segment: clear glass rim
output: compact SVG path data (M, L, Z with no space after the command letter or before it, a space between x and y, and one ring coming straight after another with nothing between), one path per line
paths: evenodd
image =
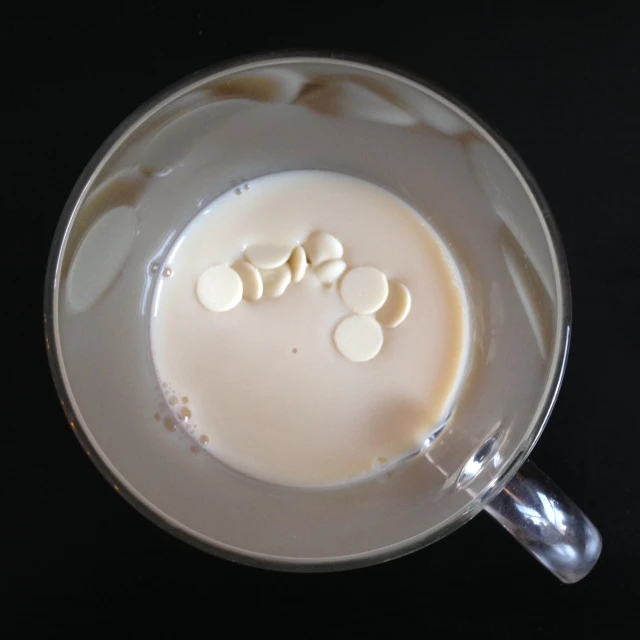
M569 273L560 234L542 192L524 163L508 143L469 108L432 83L394 66L371 58L332 54L328 56L312 52L291 53L287 52L231 59L197 72L169 86L130 114L109 136L89 161L75 184L64 206L53 237L46 271L44 293L44 329L48 360L55 387L67 419L82 447L103 476L134 508L151 521L179 539L216 556L249 565L276 570L297 571L328 571L366 566L404 555L433 543L457 529L479 513L506 485L528 457L545 428L559 392L568 356L571 322L571 302ZM389 76L414 86L441 101L477 126L522 182L545 230L553 262L557 297L556 332L553 359L546 385L535 414L518 449L503 466L498 476L466 507L443 521L435 528L389 546L352 555L323 558L290 558L251 552L226 545L193 531L156 507L134 489L94 442L89 429L80 417L64 367L58 332L58 277L63 247L85 193L91 186L99 170L127 137L130 129L136 127L170 101L220 75L274 65L288 65L294 63L312 63L351 67Z

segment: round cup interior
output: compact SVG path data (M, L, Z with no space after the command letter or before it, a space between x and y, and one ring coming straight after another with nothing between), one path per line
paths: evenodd
M203 73L169 90L131 116L106 142L83 173L68 201L53 245L46 287L45 314L48 350L56 384L73 430L106 478L145 515L184 539L214 553L253 564L290 569L319 569L365 564L395 556L432 542L473 516L505 484L534 446L555 400L567 352L569 332L568 280L557 232L535 186L515 156L477 118L432 89L393 72L354 62L309 57L266 59ZM424 451L394 470L358 483L330 489L299 489L268 484L246 476L206 454L192 455L188 437L160 428L155 420L160 392L149 353L148 316L154 280L174 238L205 205L235 185L270 173L292 169L325 169L364 178L397 194L423 215L448 244L462 272L472 309L474 351L463 391L450 421L426 443ZM388 407L390 422L395 412L411 408Z

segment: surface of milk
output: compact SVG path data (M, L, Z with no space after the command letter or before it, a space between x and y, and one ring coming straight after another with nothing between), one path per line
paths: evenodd
M469 310L460 275L444 243L422 217L395 195L368 182L345 175L322 171L289 171L259 178L223 194L200 212L182 232L165 259L154 295L150 323L151 350L158 381L179 398L188 398L188 407L173 406L176 420L203 448L231 467L267 482L306 487L336 485L369 475L420 449L424 441L449 416L464 379L470 344ZM338 282L326 287L309 267L300 282L290 284L280 297L240 301L232 310L216 313L203 308L195 293L200 274L214 265L233 265L251 245L269 244L295 246L303 244L310 233L319 229L334 235L342 243L347 267L372 266L405 285L411 294L411 310L398 326L383 329L383 345L373 360L355 363L340 355L332 340L337 324L351 314L340 297Z

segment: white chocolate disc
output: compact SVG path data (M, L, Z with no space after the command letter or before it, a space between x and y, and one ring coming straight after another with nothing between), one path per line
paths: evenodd
M338 351L346 358L354 362L365 362L370 360L378 354L383 344L383 332L376 320L369 316L352 315L340 321L334 332L334 343Z
M327 286L333 284L342 274L346 269L346 263L341 260L331 260L323 263L315 269L315 273L323 285Z
M236 271L227 266L220 265L209 268L202 273L197 281L196 290L196 294L201 304L207 309L212 311L221 312L230 310L238 304L242 298L243 290L242 280Z
M238 273L242 281L243 289L243 299L250 301L257 301L263 296L263 284L261 276L257 268L243 259L239 259L230 266Z
M290 283L292 275L291 270L288 264L284 264L275 269L271 269L267 270L263 269L259 270L261 275L264 287L264 295L270 297L278 297L282 295Z
M301 245L297 245L293 250L289 259L289 265L291 269L293 283L298 283L303 277L307 268L307 258L305 250Z
M244 257L257 268L262 269L274 269L286 263L291 254L291 250L288 246L265 244L249 245L244 252Z
M347 272L340 282L340 294L345 304L355 313L365 315L374 313L383 306L387 298L389 289L386 277L382 272L373 267L357 267Z
M389 291L387 300L376 314L376 320L385 328L393 328L399 325L407 316L411 307L411 295L407 287L397 280L388 280Z
M341 259L343 255L343 247L339 240L329 233L322 231L313 231L308 237L303 246L306 252L309 261L313 268L329 260Z

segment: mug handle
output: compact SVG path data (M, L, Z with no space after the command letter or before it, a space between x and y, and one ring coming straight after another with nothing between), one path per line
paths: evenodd
M552 573L564 583L571 584L580 580L590 572L598 560L602 546L602 540L599 532L579 507L545 474L531 462L526 462L508 484L485 508L516 540Z

